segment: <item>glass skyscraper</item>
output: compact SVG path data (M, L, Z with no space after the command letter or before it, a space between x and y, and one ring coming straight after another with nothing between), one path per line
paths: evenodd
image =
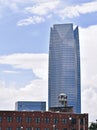
M79 39L78 28L77 26L74 30L73 28L73 24L55 24L51 29L50 36L49 55L49 86L48 103L48 107L56 107L61 105L58 100L58 98L59 94L64 93L67 95L68 99L68 106L73 106L74 108L74 112L79 113L81 113L81 93L80 74L80 58Z

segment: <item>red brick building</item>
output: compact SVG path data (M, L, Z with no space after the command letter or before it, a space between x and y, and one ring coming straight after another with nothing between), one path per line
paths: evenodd
M56 112L52 112L48 111L48 112L35 111L31 112L25 111L18 112L20 111L0 111L0 130L88 130L88 114L78 114L72 113Z

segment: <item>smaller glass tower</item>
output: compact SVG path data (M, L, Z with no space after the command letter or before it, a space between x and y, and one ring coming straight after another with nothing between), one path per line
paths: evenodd
M40 102L37 101L33 102L35 101L29 102L31 101L19 101L15 103L15 110L18 111L46 111L46 102L44 102L38 101Z

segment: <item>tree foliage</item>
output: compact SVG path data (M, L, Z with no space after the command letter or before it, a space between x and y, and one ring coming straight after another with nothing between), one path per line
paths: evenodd
M89 130L97 130L97 123L91 123L90 127L89 125Z

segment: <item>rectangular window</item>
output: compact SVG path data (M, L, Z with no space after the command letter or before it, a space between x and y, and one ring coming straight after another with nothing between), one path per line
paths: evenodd
M45 123L50 123L50 119L47 117L44 119Z
M29 123L33 120L32 119L31 117L26 117L26 122Z
M66 124L67 123L67 119L63 118L62 120L62 124Z
M44 128L44 130L51 130L48 128Z
M72 118L72 124L76 124L76 119L74 118Z
M35 130L40 130L40 128L35 128Z
M19 116L17 117L16 118L17 122L22 122L22 118Z
M0 122L2 122L2 116L0 116Z
M21 127L17 127L16 130L21 130Z
M80 125L83 125L83 119L84 118L80 119Z
M6 130L12 130L12 127L7 127Z
M54 124L57 124L58 122L58 118L54 118Z
M10 116L7 117L7 122L12 122L12 117Z
M67 130L67 128L63 128L62 130Z
M29 128L26 128L26 130L32 130L31 127L27 127Z
M40 123L40 118L38 117L35 119L36 123Z

